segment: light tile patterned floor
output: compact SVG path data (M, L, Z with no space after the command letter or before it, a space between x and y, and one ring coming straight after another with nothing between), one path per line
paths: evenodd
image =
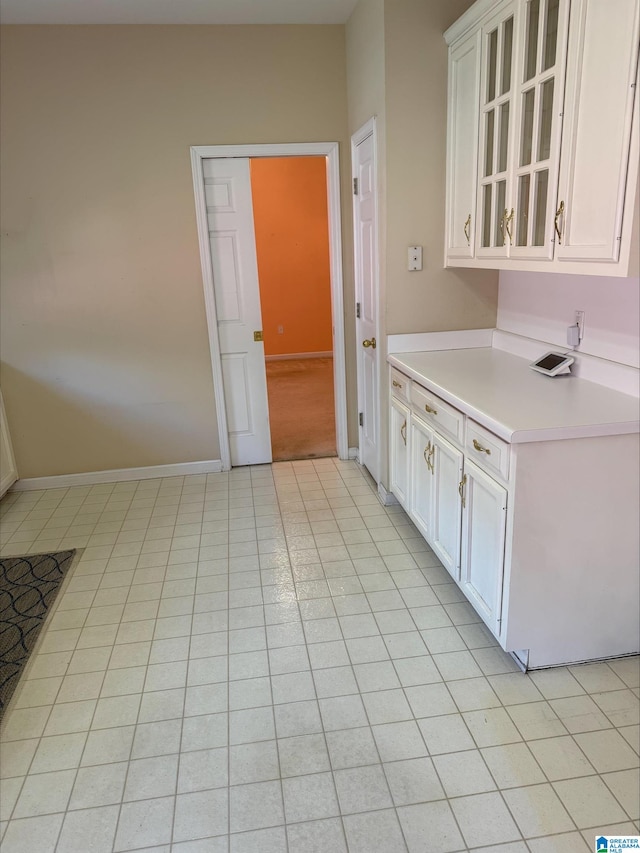
M595 833L638 834L639 658L522 674L499 648L399 507L383 509L358 465L329 459L234 470L230 473L12 494L1 503L3 554L84 547L6 722L2 737L2 853L104 853L135 850L180 853L441 853L481 849L509 853L592 850Z

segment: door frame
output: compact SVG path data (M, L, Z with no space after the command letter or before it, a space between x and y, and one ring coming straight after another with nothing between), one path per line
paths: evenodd
M190 148L198 236L213 379L213 386L216 408L222 470L230 470L231 464L227 414L224 396L221 358L206 208L203 160L211 158L235 158L325 156L327 165L327 195L333 340L333 370L337 452L340 459L348 459L345 343L344 334L343 282L340 195L339 154L338 142L327 143L292 143L194 146Z
M380 396L382 387L380 366L385 354L381 331L380 304L379 220L378 169L378 138L376 117L372 116L351 136L351 163L352 179L357 177L355 168L357 148L368 136L372 136L372 144L374 175L373 202L374 206L375 227L373 236L374 242L374 300L376 308L375 335L378 345L376 349L377 381L377 410L374 415L376 422L376 434L378 438L377 456L378 488L382 482L384 474L382 465L381 404ZM357 203L356 196L352 195L352 222L354 246L354 287L355 295L354 302L358 301L359 292L357 261L355 245L358 238L355 229L357 221ZM356 318L355 324L357 357L356 362L358 412L361 411L362 393L362 372L360 360ZM358 440L358 459L362 463L360 444L362 431L359 427Z

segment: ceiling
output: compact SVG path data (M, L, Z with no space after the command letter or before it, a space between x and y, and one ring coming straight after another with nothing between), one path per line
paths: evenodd
M358 0L0 0L0 22L4 24L259 24L343 24L349 17Z

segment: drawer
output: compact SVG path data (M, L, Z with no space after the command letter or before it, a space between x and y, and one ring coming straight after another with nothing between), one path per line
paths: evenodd
M486 470L497 474L505 480L508 480L509 473L510 445L489 431L472 420L467 419L465 451L467 456Z
M390 370L390 390L392 395L408 403L409 401L409 392L411 381L403 374L392 367Z
M425 420L430 423L441 432L459 443L462 443L464 420L464 414L424 388L413 383L411 390L411 402L415 411Z

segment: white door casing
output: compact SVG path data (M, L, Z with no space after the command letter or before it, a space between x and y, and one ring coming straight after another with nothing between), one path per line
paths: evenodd
M240 465L266 463L272 460L262 323L249 162L249 158L209 158L203 162L204 185L223 382L224 396L226 401L231 464Z
M325 156L327 164L327 190L333 339L334 393L336 417L336 438L338 455L342 460L349 457L347 429L346 380L344 335L342 258L340 211L339 155L338 143L297 143L207 146L195 146L191 148L191 156L197 226L207 321L222 470L229 470L236 462L232 457L230 430L237 416L225 392L224 373L231 373L228 367L223 368L222 337L218 321L218 308L214 283L212 253L210 239L205 188L204 164L214 158L237 158L307 156ZM269 455L260 462L271 461L271 451L269 446ZM252 332L261 329L259 324ZM251 387L252 378L246 382ZM264 362L260 368L264 374Z
M376 483L380 483L380 403L379 398L380 350L377 344L380 340L378 317L378 242L376 134L376 126L374 117L352 136L352 171L354 182L353 202L357 364L358 407L361 423L359 427L359 461L368 469ZM364 346L363 341L375 342L374 345Z

